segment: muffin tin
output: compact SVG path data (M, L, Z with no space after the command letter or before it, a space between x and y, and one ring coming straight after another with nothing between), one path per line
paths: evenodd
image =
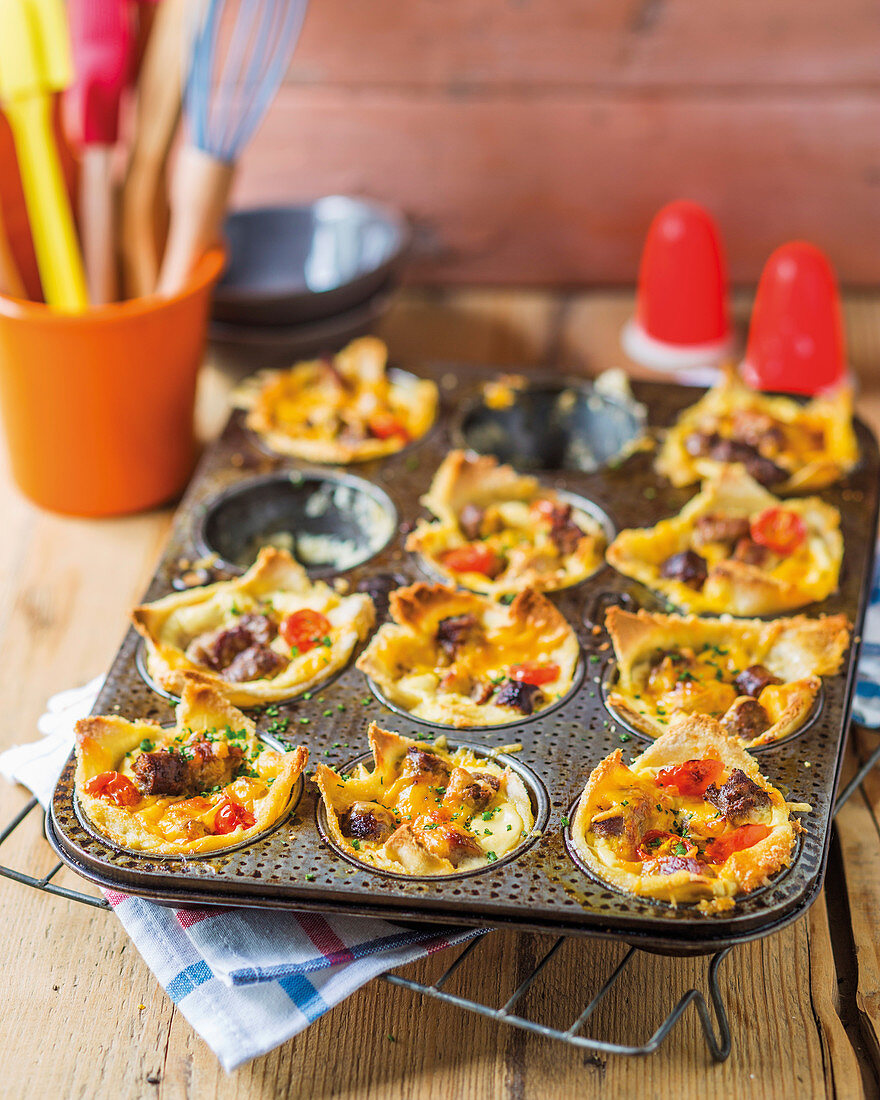
M831 598L803 609L806 614L845 612L854 625L854 640L840 675L826 679L819 714L793 738L757 750L763 772L792 799L812 804L792 865L763 889L738 900L733 911L704 917L691 905L673 906L620 893L579 869L566 847L567 825L578 797L593 767L615 747L634 757L645 745L604 707L602 686L614 666L601 621L607 603L662 610L666 601L606 566L580 584L551 596L579 637L583 675L579 688L554 707L502 727L456 731L419 721L386 706L353 663L320 689L272 708L258 717L259 729L289 744L305 744L312 758L343 770L365 754L369 721L413 738L446 738L485 751L519 743L523 749L511 755L533 793L538 817L535 834L509 858L475 872L434 878L408 878L355 865L325 840L318 788L308 780L293 812L279 828L249 845L214 856L173 860L121 852L83 826L73 790L74 759L69 759L55 792L46 832L66 863L93 882L170 904L204 903L343 912L394 919L512 927L536 931L616 937L645 948L680 954L708 952L774 931L799 917L817 896L824 875L833 802L849 718L859 636L870 589L877 519L880 454L873 434L857 421L860 463L846 480L820 494L840 509L845 548L840 590ZM419 499L449 448L465 440L490 449L500 440L521 467L554 461L576 466L566 455L598 454L606 461L640 429L640 417L623 404L593 394L583 380L553 382L539 377L505 410L482 408L479 387L497 376L489 369L440 366L422 372L438 380L442 404L439 422L425 438L390 458L339 470L269 456L244 427L242 413L234 412L221 438L207 451L176 517L168 545L145 599L154 600L180 584L188 572L221 580L236 569L228 544L245 545L250 534L264 534L281 514L326 519L322 532L352 542L370 556L339 574L352 589L372 592L380 621L387 612L387 591L401 583L435 579L402 545L421 509ZM544 469L543 483L590 500L614 529L647 525L678 511L695 490L676 489L652 471L653 455L640 450L595 469ZM94 710L170 722L174 704L144 680L139 637L130 629L109 673ZM388 543L358 528L344 507L309 517L300 495L317 481L344 486L384 510L395 533ZM699 395L692 388L642 382L634 386L636 397L650 409L650 427L666 426ZM591 409L590 415L568 422L567 447L550 452L554 421L529 411L538 392L541 408ZM473 424L502 422L518 435L505 442L504 432L474 435ZM198 561L211 546L225 561ZM309 568L326 577L327 563ZM274 500L272 486L279 486L283 504Z

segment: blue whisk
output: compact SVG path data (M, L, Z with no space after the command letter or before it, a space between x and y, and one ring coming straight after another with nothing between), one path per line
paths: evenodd
M204 250L216 240L224 215L236 162L273 101L289 65L305 15L308 0L207 0L193 32L190 60L184 87L184 108L189 130L188 141L179 154L171 187L171 218L168 241L156 290L162 295L178 294Z

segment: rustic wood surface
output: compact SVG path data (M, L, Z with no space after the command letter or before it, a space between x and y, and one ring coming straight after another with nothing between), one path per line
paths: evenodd
M754 281L773 246L804 234L828 250L846 282L869 284L880 278L877 129L880 122L880 8L866 0L755 0L710 4L696 0L508 0L460 0L455 4L432 0L328 0L310 7L286 85L244 159L237 197L243 202L351 191L397 202L416 220L419 278L445 282L569 285L631 282L647 224L657 207L678 196L707 202L723 227L734 279Z
M880 904L880 776L873 776L840 816L825 895L807 917L774 937L735 949L721 967L720 982L733 1032L733 1054L724 1066L711 1063L694 1010L689 1010L661 1052L647 1059L598 1057L488 1022L375 980L284 1047L227 1076L159 987L111 914L68 903L0 879L0 910L4 917L4 978L0 992L0 1049L5 1057L0 1095L11 1100L34 1097L200 1098L338 1097L392 1100L503 1097L511 1100L598 1096L877 1097L880 1062L880 958L875 927ZM19 498L4 466L0 470L0 510L7 533L0 546L0 689L6 702L0 717L0 746L28 740L49 693L85 680L106 667L124 630L127 609L141 596L168 528L170 511L111 521L78 521L41 513ZM631 307L626 294L580 296L416 291L402 296L383 326L395 356L412 359L438 356L511 365L564 363L589 370L623 361L616 347L618 325ZM641 956L591 1025L590 1034L639 1042L651 1032L672 1000L692 986L705 990L705 961ZM550 1024L571 1022L624 951L619 943L571 940L524 1002L522 1011ZM551 940L526 935L492 934L451 988L501 1001ZM878 353L880 298L847 301L853 361L861 366ZM0 851L4 862L45 873L53 862L34 815ZM203 429L209 435L223 420L226 380L208 369L202 396ZM26 793L0 782L0 823L25 804ZM450 959L443 954L405 971L420 980L438 975ZM861 413L880 428L880 392L867 391L860 400ZM866 735L849 757L869 751L875 735ZM81 886L67 871L60 881Z

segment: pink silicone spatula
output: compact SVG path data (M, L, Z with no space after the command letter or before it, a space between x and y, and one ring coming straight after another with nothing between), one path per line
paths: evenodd
M90 299L94 305L114 301L117 293L115 250L112 153L118 138L121 98L127 81L134 39L134 10L129 0L68 0L68 6L76 82L68 92L71 122L82 145L79 216L83 253Z

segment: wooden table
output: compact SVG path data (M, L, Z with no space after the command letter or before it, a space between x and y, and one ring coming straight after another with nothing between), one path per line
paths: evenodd
M4 918L4 970L0 1001L2 1097L158 1097L319 1097L434 1098L642 1096L800 1097L877 1095L880 1060L880 775L872 776L839 816L825 895L801 921L771 938L736 948L722 965L720 981L733 1032L733 1054L724 1065L712 1063L692 1008L659 1053L645 1060L594 1056L445 1007L379 981L370 984L286 1045L228 1077L156 983L113 916L0 880L0 910ZM0 545L1 746L30 740L48 694L91 678L108 664L126 627L126 612L143 592L169 527L170 510L108 522L66 519L39 512L16 494L4 465L0 472L0 513L6 534ZM629 295L411 291L400 298L383 327L395 357L416 361L428 357L591 370L623 361L616 344L618 327L630 308ZM692 985L705 990L706 961L641 956L590 1027L595 1036L639 1043L650 1034L674 999ZM625 950L619 943L574 940L522 1005L525 1013L556 1025L572 1020ZM551 941L543 936L493 933L453 988L501 1001ZM863 296L846 301L852 357L857 368L880 365L880 299ZM33 815L2 850L3 862L44 874L54 863ZM223 419L225 380L208 369L201 401L205 431L215 431ZM26 793L0 782L0 823L26 804ZM437 976L452 958L439 956L406 970L420 981ZM859 401L860 412L880 428L880 393L868 390ZM61 881L76 888L81 882L67 871Z

